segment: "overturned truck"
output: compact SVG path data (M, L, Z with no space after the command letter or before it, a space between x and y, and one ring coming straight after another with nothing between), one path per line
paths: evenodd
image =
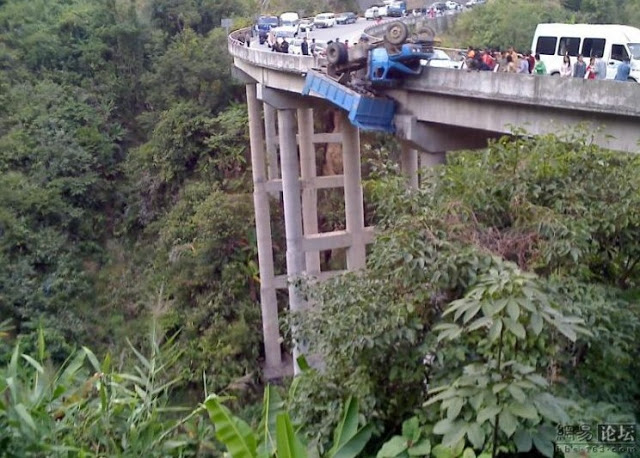
M395 103L390 99L378 95L377 89L396 85L407 77L420 75L423 67L421 61L430 59L434 54L435 32L425 23L417 24L413 34L403 22L392 22L388 27L382 39L363 35L357 44L348 48L344 43L336 42L330 44L327 49L327 67L312 70L308 73L303 94L311 94L324 98L349 112L349 120L356 126L365 130L379 130L387 132L394 132L393 117L395 113Z

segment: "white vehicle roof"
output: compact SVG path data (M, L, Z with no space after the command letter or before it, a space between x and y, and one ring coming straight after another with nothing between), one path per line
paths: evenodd
M578 35L582 37L586 36L591 37L598 35L603 38L609 36L619 40L623 40L627 43L640 43L640 29L631 26L614 24L577 24L555 23L544 23L537 26L535 34L540 35L565 36L570 33Z
M282 13L280 16L280 20L283 21L295 21L299 20L299 16L298 13L292 12L285 12L287 13Z

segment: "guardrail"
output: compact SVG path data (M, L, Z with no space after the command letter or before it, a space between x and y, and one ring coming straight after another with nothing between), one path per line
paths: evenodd
M252 31L250 27L232 32L228 38L228 50L233 57L250 62L258 66L298 74L305 73L314 66L315 59L311 56L307 56L279 53L263 48L253 48L247 47L244 41L244 37Z
M244 41L244 37L251 34L251 26L232 32L228 38L228 50L232 56L252 63L262 67L294 73L305 73L315 65L315 57L277 53L267 49L247 47ZM408 25L412 25L425 20L433 27L436 33L442 33L449 29L455 20L456 15L427 18L423 16L409 16L402 18L388 19L379 24L375 24L364 29L363 34L373 38L382 37L389 24L400 20Z

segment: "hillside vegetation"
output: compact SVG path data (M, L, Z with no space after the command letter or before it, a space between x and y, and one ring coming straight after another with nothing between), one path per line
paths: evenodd
M639 367L640 164L637 157L604 151L590 144L585 131L528 140L499 140L486 151L452 154L449 166L425 175L421 191L408 193L393 161L400 149L393 138L363 134L368 222L379 226L366 273L343 276L307 291L316 306L309 313L286 317L282 324L286 352L293 337L307 339L312 350L324 355L325 372L307 369L301 377L266 390L261 372L262 351L258 276L244 87L233 81L221 18L233 17L238 27L249 24L260 7L250 0L0 0L0 457L222 456L226 446L233 456L308 456L354 458L358 456L447 458L525 454L552 457L555 426L564 424L635 421L640 412ZM640 21L640 2L607 0L572 2L541 8L538 3L492 1L457 22L464 44L527 44L537 21L555 14L581 21L609 11L600 21ZM321 200L325 231L345 224L339 193ZM281 207L275 203L272 212L276 269L285 271L285 251ZM352 9L349 2L274 2L270 9ZM223 403L247 421L232 416ZM284 313L287 298L278 297Z
M469 45L482 48L488 47L504 49L513 45L520 53L531 49L533 34L538 23L549 22L594 23L611 23L624 24L640 27L640 1L636 0L538 0L534 1L518 0L489 0L485 5L471 9L469 14L461 15L453 29L444 39L453 46L465 48Z

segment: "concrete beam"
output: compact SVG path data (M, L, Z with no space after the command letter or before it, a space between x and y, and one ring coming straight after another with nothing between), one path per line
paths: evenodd
M421 151L433 153L447 151L453 151L465 149L476 149L483 148L487 146L488 139L497 137L499 134L493 132L454 126L419 121L417 117L413 115L400 114L395 116L395 123L397 135L402 142Z
M304 98L303 96L294 94L286 91L275 89L258 84L257 89L257 95L258 99L278 110L295 109L302 109L311 106L310 100ZM296 142L297 136L293 138Z
M238 67L232 66L231 70L231 74L233 78L242 83L247 84L256 84L257 82L255 79L245 72L239 68Z
M348 271L342 270L336 270L334 271L329 271L321 272L313 276L310 280L314 279L320 282L330 279L347 272ZM277 289L287 289L289 284L289 280L286 275L282 275L275 277L275 285Z
M363 246L373 242L374 238L374 233L373 228L366 228L356 237L347 231L334 231L326 233L322 233L305 236L303 242L304 251L326 251L341 248L349 248L352 244L356 243Z
M344 175L332 175L328 176L314 177L300 180L301 189L325 189L338 188L344 185ZM282 191L282 179L277 179L275 180L270 180L265 183L265 190L271 194L274 194Z

